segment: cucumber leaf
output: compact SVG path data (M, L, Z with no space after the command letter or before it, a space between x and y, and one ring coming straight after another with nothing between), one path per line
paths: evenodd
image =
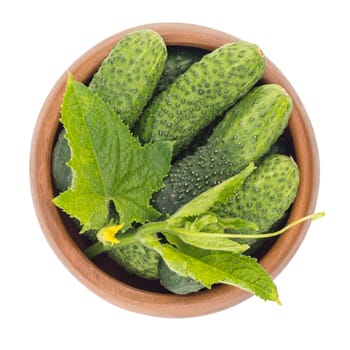
M213 254L205 256L200 260L204 263L226 273L228 276L224 278L219 282L233 285L250 292L258 296L264 300L269 300L274 301L280 304L280 302L277 289L271 277L262 267L257 261L256 259L249 256L230 254L225 252L218 254Z
M246 168L236 175L209 189L196 197L183 206L178 210L170 217L169 221L176 222L180 221L185 218L194 216L198 216L202 214L207 213L215 204L220 203L225 203L232 194L235 189L241 185L250 174L254 171L255 167L253 163L250 163Z
M161 215L149 203L151 195L163 186L163 178L168 173L172 156L173 143L167 142L159 142L143 146L133 137L128 128L109 106L83 84L75 81L71 75L68 80L62 107L62 115L61 120L66 130L66 137L71 149L72 157L68 164L73 172L72 186L66 191L60 194L53 200L55 205L71 216L79 220L82 226L81 233L91 229L99 229L107 224L109 203L112 201L118 213L120 223L124 224L123 231L127 230L133 222L143 223L156 220Z
M169 268L181 276L191 278L200 283L209 289L215 284L222 283L237 287L247 291L265 300L275 301L280 304L278 293L277 289L271 277L261 266L256 259L247 256L217 251L215 252L203 250L202 253L197 253L201 250L197 250L190 246L188 250L185 244L179 244L177 247L169 244L162 244L156 239L149 239L144 243L159 253Z

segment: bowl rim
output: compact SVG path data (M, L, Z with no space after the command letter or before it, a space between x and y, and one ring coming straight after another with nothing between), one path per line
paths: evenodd
M52 145L59 123L59 112L67 78L67 71L58 80L45 100L36 122L33 134L30 155L30 182L33 203L40 226L51 248L66 267L79 281L96 294L111 303L128 310L154 316L171 317L189 317L198 316L222 310L235 305L250 297L250 293L228 285L220 285L214 288L183 296L146 291L139 289L117 280L102 270L86 257L73 241L62 222L58 210L51 201L54 196L50 169ZM300 168L300 183L298 195L289 215L288 223L313 212L316 206L319 184L319 157L315 135L308 115L297 93L284 75L267 57L264 80L282 85L292 98L294 106L289 123L289 128L295 151L295 158ZM214 29L194 24L182 23L152 23L132 27L111 36L94 46L77 59L67 70L79 81L87 81L87 72L93 73L108 54L113 45L129 32L146 28L154 30L160 34L168 45L185 46L193 46L208 50L212 50L224 44L241 39L230 34ZM306 222L281 235L268 252L261 258L260 263L274 278L285 268L300 246L311 222Z

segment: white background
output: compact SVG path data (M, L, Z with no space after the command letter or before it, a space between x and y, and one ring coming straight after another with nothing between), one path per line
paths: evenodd
M0 278L0 349L105 349L109 348L178 349L217 349L221 347L253 349L350 349L349 332L349 226L348 200L350 196L348 164L349 146L349 86L350 70L349 39L350 27L346 1L210 1L206 3L202 1L88 1L14 1L0 2L0 60L1 180L0 201L1 205ZM259 45L267 56L281 69L296 89L308 112L318 140L321 162L321 183L317 210L326 211L327 217L313 223L300 249L287 267L276 279L283 307L253 297L234 308L206 316L186 319L163 319L133 313L114 306L97 297L76 280L57 258L47 243L39 227L32 205L29 182L29 155L32 133L40 108L55 82L74 60L101 40L129 27L153 22L185 22L203 25L224 31Z

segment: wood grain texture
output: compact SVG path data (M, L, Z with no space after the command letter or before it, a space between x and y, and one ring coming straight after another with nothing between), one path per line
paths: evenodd
M51 175L51 152L58 133L61 104L67 79L67 72L59 79L48 96L38 117L32 139L30 167L30 177L33 202L42 231L53 250L65 266L79 281L96 294L113 304L128 310L155 316L168 317L189 317L207 314L231 307L250 297L250 294L234 287L222 285L190 295L180 296L167 293L158 283L131 276L119 269L106 258L100 257L92 262L82 252L87 243L67 217L52 204L52 199L55 195ZM268 58L263 82L267 83L277 83L283 86L293 99L294 107L288 129L294 148L296 159L302 175L298 195L290 214L288 222L314 212L316 204L319 184L319 159L315 136L305 108L293 87L282 73ZM190 24L174 23L156 23L131 28L109 37L91 49L74 62L67 70L72 73L76 80L88 82L103 60L107 56L113 45L127 33L142 28L149 28L158 32L165 40L168 45L189 46L212 50L226 43L239 40L234 36L209 28ZM305 223L290 230L279 238L260 260L261 264L274 278L280 273L296 253L306 234L309 223Z

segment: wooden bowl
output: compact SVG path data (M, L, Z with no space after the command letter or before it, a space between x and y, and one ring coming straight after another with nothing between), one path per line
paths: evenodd
M157 282L148 281L129 275L102 256L92 262L84 254L82 250L87 246L87 242L78 234L75 226L52 204L52 198L56 195L51 176L51 154L59 128L60 108L67 80L67 73L64 73L55 85L45 101L37 121L32 140L30 169L31 185L33 201L41 227L50 245L61 261L78 280L95 293L109 302L125 309L150 315L168 317L186 317L202 315L225 309L241 302L252 295L237 288L226 285L219 285L210 290L205 290L185 296L174 295L163 290ZM316 140L307 114L295 90L277 67L267 58L266 70L263 79L264 83L277 83L283 86L293 99L294 109L289 122L288 131L294 150L296 161L300 169L301 179L298 195L290 212L288 222L314 212L318 192L319 180L319 161ZM164 39L168 45L188 46L212 50L226 43L238 40L236 37L210 28L189 24L159 23L134 27L109 37L91 49L74 62L68 69L74 76L76 80L87 82L98 68L102 60L107 56L113 45L127 33L142 28L149 28L158 32ZM270 248L261 256L260 263L273 277L277 276L293 257L302 242L310 223L306 222L290 230L278 238Z

